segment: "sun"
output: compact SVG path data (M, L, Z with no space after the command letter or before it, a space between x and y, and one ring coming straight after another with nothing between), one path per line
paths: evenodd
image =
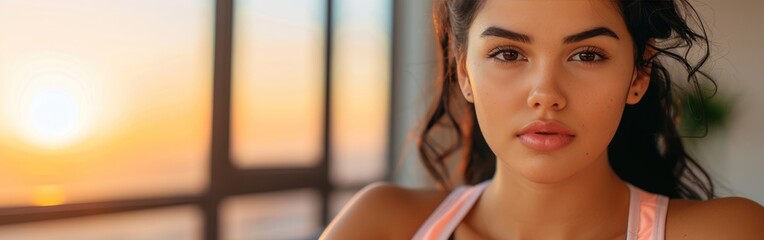
M30 80L30 84L25 87L20 107L16 113L19 118L23 134L32 143L45 147L55 148L64 147L75 142L81 138L86 124L87 106L82 100L82 91L78 87L77 80L63 73L47 73L41 74Z
M49 88L40 90L32 96L26 115L27 131L29 136L37 142L45 143L48 145L60 145L70 141L76 137L81 119L79 105L74 95L65 89L57 88Z

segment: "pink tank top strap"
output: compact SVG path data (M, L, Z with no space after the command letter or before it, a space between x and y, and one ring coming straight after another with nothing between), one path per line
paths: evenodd
M627 240L661 240L665 239L665 227L669 201L667 197L660 195L647 192L629 184L631 194L627 236Z
M447 239L459 224L472 207L490 181L485 182L472 186L461 186L453 190L440 205L430 216L416 233L412 239Z

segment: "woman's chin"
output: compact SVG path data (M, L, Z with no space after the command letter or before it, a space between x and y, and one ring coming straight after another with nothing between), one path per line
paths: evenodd
M510 163L505 165L515 168L508 172L521 175L525 180L539 184L552 184L566 181L568 179L576 174L580 170L579 164L573 164L576 162L569 159L565 160L550 156L535 156L533 157L527 158L519 162Z
M531 182L538 184L554 184L563 182L571 176L574 174L568 174L560 172L553 172L545 171L547 172L531 171L525 171L523 174L525 179Z

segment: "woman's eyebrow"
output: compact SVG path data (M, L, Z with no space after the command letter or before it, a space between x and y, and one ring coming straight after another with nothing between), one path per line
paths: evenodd
M620 40L620 39L616 33L610 29L606 27L596 27L589 30L584 31L580 33L574 34L564 38L563 43L567 44L572 43L579 42L591 38L599 36L608 36Z
M484 37L491 36L504 38L521 42L526 43L530 43L532 42L531 38L527 35L519 33L514 32L506 29L498 28L500 27L491 26L485 30L481 33L481 37Z
M591 38L599 36L606 36L614 38L620 40L620 39L616 33L610 29L606 27L595 27L595 28L571 35L564 38L563 43L568 44L582 41ZM532 38L527 35L498 27L492 26L489 27L481 33L481 37L493 36L517 41L530 44L532 42Z

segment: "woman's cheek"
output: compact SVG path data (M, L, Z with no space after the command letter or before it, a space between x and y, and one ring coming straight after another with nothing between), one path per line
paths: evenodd
M505 71L495 71L485 70L475 79L476 83L477 97L475 104L478 122L486 140L491 147L505 148L508 141L512 139L516 130L511 127L521 124L523 122L517 121L530 116L523 108L526 104L527 93L523 94L523 87L517 78L517 74ZM528 121L532 119L525 119Z
M615 94L622 91L614 91L617 89L610 89L609 92L592 93L589 98L583 98L588 100L587 106L597 106L593 107L585 108L586 113L582 115L591 116L584 119L589 119L587 126L596 126L603 138L602 141L609 142L611 137L615 132L619 123L624 108L625 102L622 98L621 94Z

